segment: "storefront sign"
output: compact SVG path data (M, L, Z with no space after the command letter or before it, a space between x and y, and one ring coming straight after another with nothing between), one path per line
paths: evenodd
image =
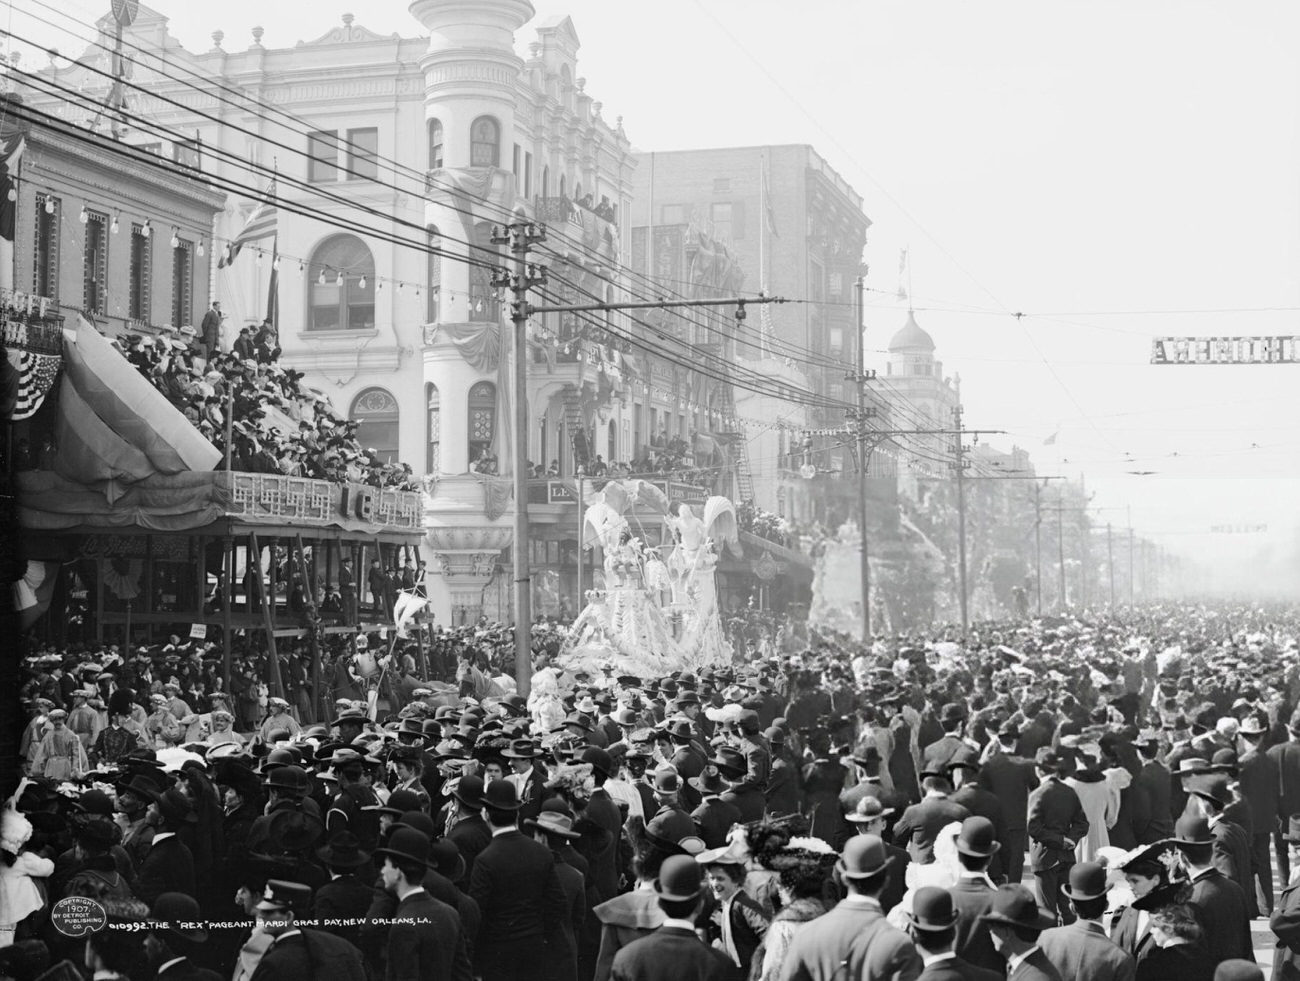
M1153 339L1151 364L1272 364L1300 362L1300 336L1257 336L1253 337L1167 337Z
M564 483L552 481L548 483L548 503L564 503L576 501L576 497L572 490Z

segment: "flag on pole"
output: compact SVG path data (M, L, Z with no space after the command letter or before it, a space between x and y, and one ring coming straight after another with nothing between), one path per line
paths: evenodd
M904 248L900 250L899 269L900 276L906 269L907 263L908 250Z
M1051 446L1055 444L1058 436L1059 436L1059 429L1042 442L1044 446Z
M218 262L219 269L232 264L245 244L276 235L278 210L275 201L275 179L272 177L261 200L249 216L243 228L228 247L227 254L221 257Z
M25 135L21 132L17 132L4 136L0 136L0 239L11 242L15 240L15 231L17 202L9 199L11 193L16 187L16 171L25 147Z
M776 226L768 175L767 161L764 159L761 175L764 204L764 218L767 230L774 238L779 236Z
M266 321L278 330L278 232L273 239L272 259L268 291Z

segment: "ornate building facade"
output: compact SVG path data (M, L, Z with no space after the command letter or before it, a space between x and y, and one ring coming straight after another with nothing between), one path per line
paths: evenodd
M226 346L242 326L262 322L273 277L278 281L278 322L283 362L302 371L342 415L358 421L362 444L425 475L431 607L442 622L470 622L484 611L485 587L510 561L502 552L511 546L509 343L508 305L498 277L512 259L493 232L518 217L547 223L549 236L532 257L551 269L550 300L624 297L618 262L631 250L625 222L636 163L620 121L610 122L578 73L579 37L568 17L539 21L525 54L516 50L517 34L535 15L529 0L414 0L409 9L424 34L379 36L345 14L342 24L289 47L264 46L261 27L240 50L217 31L208 51L187 51L168 31L166 18L144 6L124 36L135 63L129 107L144 120L125 139L239 188L207 232L218 250L239 236L272 181L279 204L274 236L251 242L223 269L211 264L209 286L230 315ZM649 382L610 329L628 326L612 314L603 322L547 314L530 330L528 455L542 469L555 460L555 475L533 487L534 561L577 560L574 473L596 459L629 459L650 434L634 389ZM98 43L74 63L61 63L44 73L51 82L98 96L107 91L113 21L103 18ZM535 597L535 609L555 610L566 580L546 567L538 577L550 594ZM88 125L90 114L68 107L64 118Z

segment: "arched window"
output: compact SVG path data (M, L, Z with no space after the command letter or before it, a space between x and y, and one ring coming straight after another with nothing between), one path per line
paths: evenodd
M618 460L617 450L617 429L615 421L611 420L608 425L607 463L611 466Z
M574 200L579 202L582 198L582 186L580 182L575 182L574 193Z
M381 388L370 388L361 392L353 402L350 418L359 423L356 433L357 442L365 449L374 451L380 460L389 463L396 462L398 457L399 423L399 410L396 400L389 392Z
M566 178L564 174L561 174L559 181L559 196L562 198L566 197Z
M494 439L496 422L496 386L490 382L479 382L471 388L468 398L468 456L471 466L489 451Z
M549 165L543 168L541 194L544 198L549 196L550 184Z
M500 303L495 287L491 286L492 270L481 265L472 265L469 270L470 286L468 319L472 322L494 323L500 320ZM487 222L480 222L475 226L474 243L476 247L470 255L478 263L494 261L492 256L498 252L498 246L492 243L492 224Z
M356 330L373 329L375 325L375 301L374 262L370 250L358 237L344 234L330 237L318 246L311 257L308 271L309 309L308 330Z
M495 118L488 116L481 116L474 120L470 128L471 144L471 167L498 167L500 158L500 126Z
M439 231L435 225L429 224L426 228L426 243L430 251L427 256L426 285L428 297L426 314L427 318L426 322L431 324L438 322L440 310L440 290L441 256L433 250L439 247L440 241Z
M440 394L435 384L429 383L425 385L426 399L427 425L427 448L426 473L437 475L440 471Z
M428 142L428 169L438 169L444 167L443 141L443 127L441 121L435 118L427 120Z

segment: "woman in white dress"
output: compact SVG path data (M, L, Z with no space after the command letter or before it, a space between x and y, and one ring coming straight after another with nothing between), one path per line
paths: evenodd
M1120 806L1120 773L1127 777L1127 771L1102 771L1100 762L1101 756L1100 747L1095 744L1085 744L1078 747L1078 765L1075 773L1062 781L1076 791L1089 823L1088 834L1075 845L1076 863L1093 862L1098 849L1110 846L1109 830L1117 822Z

